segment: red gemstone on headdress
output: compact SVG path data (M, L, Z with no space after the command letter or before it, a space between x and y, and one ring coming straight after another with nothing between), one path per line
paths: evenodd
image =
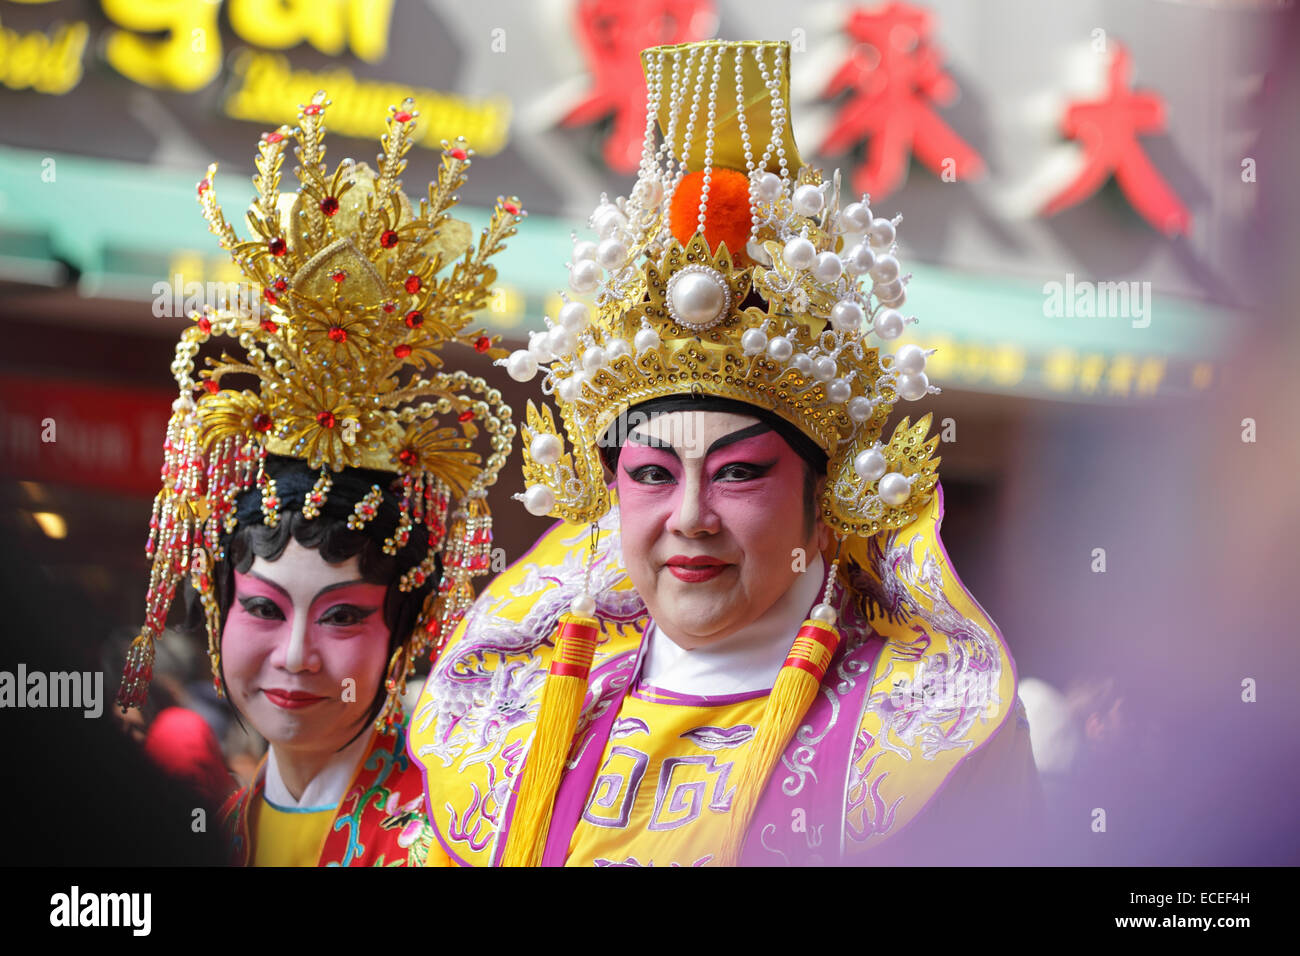
M284 255L287 250L286 242L283 238L276 237L268 242L268 249L272 255L278 257Z
M274 144L284 140L284 135L277 131L264 133L263 138L267 143Z
M278 325L273 321L269 319L265 319L261 321L260 326L266 332L273 334L278 331Z
M449 155L458 160L462 160L468 159L466 150L459 148L454 148L449 151Z
M519 205L511 201L507 201L503 203L503 208L508 214L517 215L521 211Z
M266 289L264 292L264 298L268 303L275 304L278 302L278 298L275 293L275 292L270 289Z
M394 347L394 355L398 358L404 359L410 355L412 350L411 346L405 343L401 343Z
M461 422L466 422L471 420L475 417L473 411L469 410L465 410L458 415L458 420Z
M273 282L273 286L277 291L282 292L287 289L287 279L283 276L277 276Z
M211 320L206 316L201 316L196 323L203 334L209 334L211 331Z
M405 111L397 111L394 116L394 120L400 123L405 123L410 121L413 117L412 113Z
M214 394L220 389L218 384L215 380L209 379L203 382L203 386L210 394Z
M385 313L391 313L395 311L396 307L396 303L391 301L387 301L383 303L382 308Z
M336 420L332 412L328 411L322 411L315 417L318 424L325 428L330 429L335 428Z
M404 449L399 453L398 458L402 465L409 467L414 466L418 460L418 456L412 449Z
M264 412L259 412L252 420L253 427L260 432L267 432L272 428L273 421L270 415Z
M414 310L407 313L404 320L408 328L414 329L420 327L423 322L423 317L421 312Z
M491 339L485 335L480 337L475 341L474 346L475 350L480 353L486 353L491 347Z
M387 229L382 232L379 239L380 245L384 248L392 248L399 242L399 235L395 230Z
M322 112L323 108L320 104L313 103L303 107L303 113L306 115L317 115Z
M330 328L327 334L330 339L335 342L341 344L346 342L348 337L347 329L335 326Z
M347 277L347 272L343 270L339 270L331 274L331 279L337 283L343 282Z
M417 293L422 287L422 281L418 275L411 275L405 280L404 285L407 292L413 294Z
M200 181L197 185L197 192L199 196L202 196L211 185L209 181L205 179Z
M328 217L332 217L339 210L339 202L337 198L332 196L328 196L320 201L319 206L322 213Z

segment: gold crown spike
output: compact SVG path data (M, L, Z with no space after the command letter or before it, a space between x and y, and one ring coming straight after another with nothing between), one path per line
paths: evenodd
M873 339L895 339L911 321L900 313L908 280L897 261L896 228L900 220L874 217L866 195L841 207L838 172L829 178L801 163L791 135L788 108L788 43L708 41L649 49L641 55L647 79L647 121L639 178L629 198L602 199L589 221L596 238L575 238L568 285L574 296L524 348L499 361L520 382L544 370L541 387L559 408L567 449L551 412L530 406L523 432L526 491L520 496L528 510L580 522L597 520L610 505L596 448L602 435L628 408L653 398L686 394L731 398L773 412L813 439L828 456L828 480L821 504L823 518L843 535L869 535L906 525L927 504L937 480L936 440L925 441L931 419L903 420L885 443L880 436L895 404L939 391L924 374L928 353L913 344L882 357Z
M394 655L387 681L391 695L379 721L390 728L397 718L396 703L420 650L452 628L473 594L469 579L488 570L492 523L484 499L508 456L516 430L500 392L481 378L443 369L442 347L453 341L495 358L506 355L495 339L470 326L475 312L486 306L497 273L490 263L525 215L517 198L500 198L477 244L468 225L450 217L474 155L462 138L444 146L437 178L416 206L400 187L419 114L410 99L390 109L375 170L346 158L331 172L326 168L323 138L329 102L321 91L299 109L298 125L263 134L256 155L255 198L244 218L253 238L241 239L217 205L214 163L198 186L199 202L211 230L239 268L253 294L191 316L195 323L182 334L172 367L180 391L167 432L163 487L156 498L147 553L154 559L144 628L133 646L118 702L137 707L147 691L155 639L161 634L177 583L189 572L201 594L211 597L211 562L222 559L221 538L235 529L235 503L240 493L259 487L265 524L274 525L283 502L264 464L268 453L302 459L322 473L302 508L310 518L318 515L330 491L331 475L351 466L395 473L401 506L399 524L384 548L394 555L405 546L415 524L427 527L433 551L399 581L404 591L423 587L440 549L447 548L442 585L426 604L414 634ZM194 360L203 344L218 336L232 343L196 375ZM379 508L374 491L355 506L349 525L362 529ZM279 191L284 152L294 143L296 194ZM206 600L214 676L219 663L216 601ZM484 461L471 447L481 424L491 451Z

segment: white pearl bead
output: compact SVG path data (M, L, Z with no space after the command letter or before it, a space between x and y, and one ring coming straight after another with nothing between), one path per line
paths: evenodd
M860 304L852 299L844 299L836 303L831 312L831 321L836 330L843 332L850 332L860 329L865 318L865 314Z
M869 482L881 477L885 472L887 465L886 461L881 452L875 449L869 449L858 454L854 460L854 468L856 473L865 481Z
M607 355L604 349L599 346L591 346L585 350L582 359L583 370L592 375L607 363Z
M782 181L777 175L770 172L765 172L756 178L755 185L755 194L759 199L769 202L776 199L782 191Z
M620 268L626 263L628 256L628 249L619 239L608 238L601 241L597 249L595 259L606 270L614 271Z
M776 336L769 341L767 347L768 354L775 360L779 362L784 362L788 361L793 353L793 346L789 339L782 336Z
M602 275L602 271L599 265L592 260L582 260L573 264L570 271L570 287L575 293L586 294L595 290Z
M857 423L861 423L867 421L872 415L874 411L874 405L870 400L862 396L858 396L850 399L847 408L850 418Z
M558 463L562 449L560 439L554 434L543 433L535 436L529 444L529 453L534 462L544 466L550 466Z
M894 357L894 368L905 374L917 374L923 372L927 361L927 357L923 349L914 344L907 344L900 348Z
M872 222L868 230L870 244L877 249L888 249L895 239L895 228L890 220L883 218L876 218Z
M519 349L512 352L507 361L506 366L507 372L513 380L521 383L529 381L535 376L538 367L536 359L525 349Z
M574 348L576 341L574 334L562 326L554 326L547 334L549 350L557 357L571 353Z
M533 485L527 489L523 496L523 504L530 513L536 516L544 516L549 514L554 507L555 503L554 493L546 485Z
M600 239L611 239L627 224L625 216L617 207L609 203L603 203L593 215L592 224Z
M605 348L606 354L610 362L627 355L631 353L630 347L626 340L616 337L609 340Z
M836 376L838 370L835 361L828 356L820 356L814 361L812 372L814 378L819 381L824 382L828 382Z
M637 183L633 191L633 195L643 207L648 208L657 207L663 199L664 191L662 183L657 179L643 179Z
M653 329L643 328L638 331L634 337L633 345L636 353L639 354L646 351L657 349L660 343L660 337Z
M795 211L801 216L810 217L817 215L822 209L824 205L824 197L818 187L806 184L795 189L792 200Z
M889 282L897 278L899 274L899 263L895 256L886 254L878 257L870 271L872 277L877 283Z
M870 227L872 219L871 210L865 205L859 202L854 202L845 207L839 217L846 227L845 231L858 232L864 232Z
M811 373L813 368L813 359L805 353L800 352L794 355L790 363L791 367L807 378Z
M903 504L910 496L911 489L910 484L904 476L898 473L890 473L883 476L880 480L878 488L880 497L887 505L896 506Z
M573 250L573 262L595 259L597 250L596 244L588 240L583 240L575 243Z
M927 395L929 382L927 375L923 372L915 374L908 374L900 375L896 381L896 389L902 398L909 401L915 401Z
M889 308L896 309L902 306L906 300L906 294L905 289L900 289L896 295L878 300L882 303L881 304Z
M683 324L697 328L709 325L717 319L726 305L727 293L716 278L703 272L686 272L678 275L673 282L669 297L676 319Z
M879 301L884 302L895 298L903 292L903 285L900 279L895 279L891 281L877 281L873 286L873 293Z
M528 350L529 354L540 364L552 361L555 357L549 347L549 331L541 332L530 332Z
M741 345L746 355L754 355L761 354L767 346L767 335L761 330L754 327L745 331L741 337Z
M839 279L843 271L843 264L838 255L828 251L818 254L813 269L814 278L823 283L830 283Z
M577 616L589 618L594 617L596 606L595 600L591 595L583 593L574 597L570 604L570 611Z
M837 404L841 404L847 401L851 394L851 388L848 382L840 378L836 378L829 383L827 387L827 396L830 401Z
M845 270L851 275L857 276L868 272L875 265L875 254L866 243L854 246L844 259Z
M785 244L783 251L783 258L787 265L796 270L805 270L811 267L816 257L816 251L811 241L802 237L794 237Z
M822 623L832 625L836 622L837 615L833 607L823 603L819 603L810 611L810 619Z
M566 379L560 381L555 388L555 392L559 399L567 403L575 401L579 393L580 380L576 374Z
M904 321L902 315L893 309L884 309L875 316L873 327L877 335L884 339L894 339L904 330Z
M582 302L567 302L559 311L557 318L560 325L569 331L576 334L584 329L590 321L590 314L588 308Z

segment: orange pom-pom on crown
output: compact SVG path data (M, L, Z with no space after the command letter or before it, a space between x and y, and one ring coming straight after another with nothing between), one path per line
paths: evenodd
M750 236L751 225L750 186L748 177L744 173L726 168L713 168L710 175L710 188L705 211L706 216L704 236L714 254L720 243L725 243L734 264L749 264L745 249ZM669 224L672 234L684 246L697 231L704 172L697 171L684 176L671 199Z

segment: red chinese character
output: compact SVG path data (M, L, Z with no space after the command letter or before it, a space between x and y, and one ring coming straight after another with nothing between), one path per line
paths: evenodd
M978 178L984 171L983 158L940 119L931 106L953 102L959 90L943 69L940 50L928 40L933 24L929 12L906 3L894 2L876 11L853 10L845 29L857 43L849 59L840 66L828 84L824 95L832 98L847 89L854 92L841 108L818 151L828 156L840 155L869 136L865 160L853 170L853 189L879 198L888 195L900 184L906 171L909 150L936 174L950 174L962 179Z
M1082 201L1097 191L1113 173L1120 187L1141 216L1153 226L1168 235L1185 234L1190 231L1191 221L1190 213L1144 153L1136 137L1140 133L1164 132L1164 103L1155 93L1135 93L1128 88L1132 65L1129 51L1117 45L1108 68L1107 90L1101 99L1069 104L1062 122L1062 134L1083 144L1084 166L1073 180L1043 206L1042 214L1053 215Z
M638 168L646 121L645 86L639 52L653 46L689 42L709 38L717 22L712 0L580 0L576 7L577 35L592 76L592 90L561 119L565 127L591 124L613 113L613 128L602 149L609 167L624 174Z

